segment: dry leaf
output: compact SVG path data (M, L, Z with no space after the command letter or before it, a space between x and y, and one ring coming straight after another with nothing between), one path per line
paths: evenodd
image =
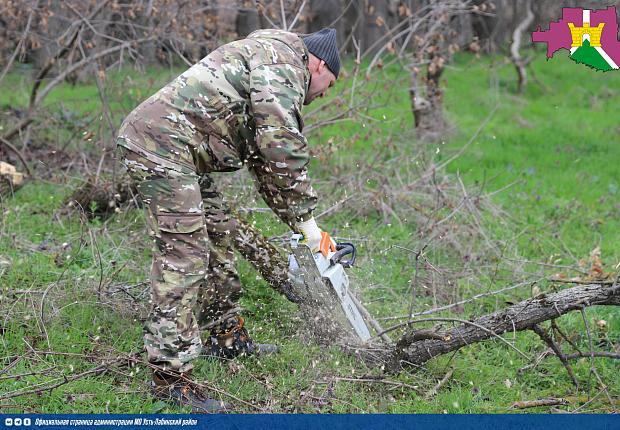
M599 248L598 246L590 252L590 262L589 277L593 279L601 279L605 278L602 266L600 246Z

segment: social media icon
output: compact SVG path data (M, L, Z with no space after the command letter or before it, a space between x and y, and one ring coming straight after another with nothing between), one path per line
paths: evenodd
M9 427L13 425L13 419L11 418L5 418L5 426Z

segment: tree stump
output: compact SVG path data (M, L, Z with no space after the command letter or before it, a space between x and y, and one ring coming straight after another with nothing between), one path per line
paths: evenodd
M20 172L18 172L14 166L8 163L0 161L0 199L7 197L11 197L15 192L19 188L23 185L24 181L24 175Z

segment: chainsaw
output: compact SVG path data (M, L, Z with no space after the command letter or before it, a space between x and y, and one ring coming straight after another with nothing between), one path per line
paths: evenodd
M296 293L308 304L319 307L329 318L343 329L357 336L364 343L372 337L356 300L349 288L349 279L345 269L354 265L357 251L352 243L338 243L335 252L330 251L325 257L321 252L312 253L311 249L302 242L304 236L300 234L293 234L290 241L291 254L289 254L289 279Z

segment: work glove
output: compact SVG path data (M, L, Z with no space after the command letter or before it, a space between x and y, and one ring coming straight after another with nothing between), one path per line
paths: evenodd
M320 252L327 258L329 251L336 252L336 244L329 234L321 230L318 226L314 218L310 218L309 220L297 223L296 226L298 230L304 237L301 243L305 244L310 248L313 253Z

